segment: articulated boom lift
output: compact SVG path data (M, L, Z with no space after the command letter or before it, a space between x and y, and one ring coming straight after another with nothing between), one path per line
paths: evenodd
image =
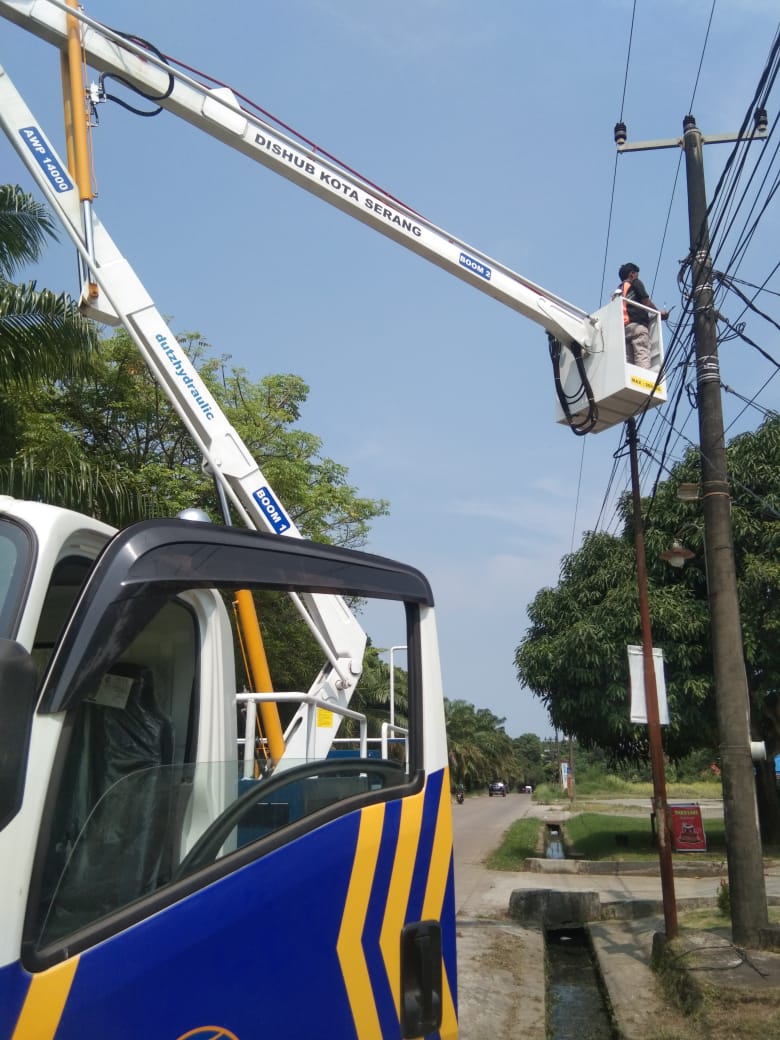
M660 322L654 322L655 374L625 363L621 302L618 298L592 315L582 311L439 228L334 163L297 144L242 108L230 89L206 87L156 55L59 0L0 0L0 14L59 48L67 58L69 162L66 166L5 72L0 76L0 117L5 133L78 250L83 276L81 303L84 313L105 324L123 324L203 454L205 464L247 526L297 537L299 532L234 428L230 425L126 259L116 247L92 205L86 137L86 100L96 98L96 90L84 91L81 60L100 73L110 73L156 101L167 110L534 321L547 331L555 374L559 418L579 432L599 431L666 399L659 373L662 360ZM344 602L314 595L296 602L329 661L310 691L345 706L358 677L366 637ZM298 720L290 729L292 758L300 758L304 729ZM339 723L334 719L334 731L318 733L323 740L333 736Z
M341 166L283 134L241 106L233 92L225 87L208 88L151 52L76 10L71 13L80 23L79 45L86 63L96 71L116 76L163 108L308 191L542 326L548 332L556 373L559 421L571 424L576 432L598 432L665 400L665 388L659 377L663 359L660 321L653 322L653 373L625 366L621 304L619 299L589 314L438 227ZM58 0L1 0L0 14L65 51L68 39L67 20L68 5ZM114 306L109 299L88 304L97 317L109 322ZM114 310L113 320L122 319Z
M64 161L1 66L0 126L80 255L82 312L100 322L124 326L201 452L223 504L225 526L178 519L148 520L119 531L77 512L0 496L0 1034L0 1040L82 1040L88 1038L179 1040L194 1036L253 1037L457 1037L457 971L449 764L433 597L425 577L405 564L306 541L101 222L93 205L87 128L100 91L85 87L82 64L120 79L158 105L544 327L547 333L558 395L558 418L579 433L597 432L665 399L660 321L653 322L653 371L626 364L621 298L589 315L430 223L351 172L280 133L245 109L229 89L207 87L145 48L91 19L70 0L0 0L0 15L58 48L63 56L68 161ZM403 725L395 718L391 680L389 721L368 750L368 719L349 706L363 667L366 636L346 602L346 598L377 600L396 615L393 644L408 654ZM290 593L326 662L308 693L268 690L253 632L255 594ZM276 710L278 702L296 705L283 737L265 730L274 768L258 768L254 725L247 725L243 757L236 754L236 703ZM359 748L334 746L342 719L360 727ZM235 664L247 651L253 692L238 692ZM299 632L288 627L280 655L300 656ZM244 645L225 606L237 600ZM231 510L246 527L230 525Z

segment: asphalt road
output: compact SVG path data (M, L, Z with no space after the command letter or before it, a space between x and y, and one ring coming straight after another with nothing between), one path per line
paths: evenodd
M531 816L562 824L569 816L568 806L535 804L528 795L510 794L505 798L489 798L486 792L459 805L452 799L458 962L458 1008L461 1040L547 1040L544 931L537 925L524 925L508 917L509 898L514 890L535 888L597 892L604 903L628 899L661 900L660 878L656 874L640 875L628 874L593 875L586 872L502 872L486 870L483 858L498 846L505 831L516 819ZM653 934L663 923L662 919L648 918L637 921L603 921L591 927L602 971L623 1035L634 1038L657 1034L652 1027L663 1015L670 1036L686 1036L686 1025L677 1026L672 1011L655 988L655 976L649 965ZM675 877L676 898L714 898L716 882L710 875ZM647 799L605 800L604 810L648 809ZM780 900L780 869L767 873L767 893ZM722 814L722 804L715 799L700 802L705 817Z
M486 882L483 862L486 856L499 845L504 833L515 820L533 814L532 798L529 794L511 793L504 797L489 797L486 792L478 796L467 797L461 806L453 800L453 824L456 912L460 914L468 908L469 915L479 915L479 895L484 892L485 900L484 912L486 916L493 916L490 912L494 904L490 897L490 889Z
M519 875L487 871L482 864L485 856L499 845L505 831L518 818L539 813L528 794L511 793L504 797L490 797L485 793L476 797L467 797L462 806L453 800L453 818L455 893L457 916L458 980L460 1040L542 1040L546 1037L544 951L541 929L525 929L507 919L510 892Z

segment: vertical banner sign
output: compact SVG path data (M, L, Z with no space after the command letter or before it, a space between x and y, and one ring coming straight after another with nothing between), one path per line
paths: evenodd
M644 664L642 646L627 646L629 667L631 694L630 701L630 722L641 723L647 724L648 720L647 715L644 676ZM662 725L669 725L669 716L663 667L663 651L659 648L652 648L658 702L659 720Z
M672 847L674 852L701 851L707 851L706 837L703 826L700 806L694 803L688 804L669 805L668 809Z

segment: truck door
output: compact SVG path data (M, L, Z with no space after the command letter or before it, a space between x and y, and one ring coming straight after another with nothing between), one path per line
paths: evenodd
M457 1036L452 842L441 689L430 588L418 571L374 557L257 533L177 520L138 524L117 536L100 559L54 653L38 699L25 766L28 780L19 811L4 829L32 830L41 771L48 771L29 878L15 879L27 894L17 960L0 968L0 1035L16 1038L132 1038L376 1037ZM267 623L270 668L298 690L309 689L310 675L295 679L312 655L294 624L278 625L287 591L329 593L358 598L394 647L405 646L408 672L390 684L393 717L378 652L369 648L361 680L349 708L285 688L273 692L283 718L300 718L299 703L308 704L305 759L273 762L253 720L257 692L240 688L242 650L229 614L236 589L252 588ZM318 742L318 728L332 733L332 711L344 716L335 744ZM57 722L61 733L47 760L42 733ZM0 724L8 702L0 685Z

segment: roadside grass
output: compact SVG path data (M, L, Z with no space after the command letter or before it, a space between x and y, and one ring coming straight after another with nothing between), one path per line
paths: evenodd
M541 854L541 829L543 825L539 819L526 817L515 821L506 832L499 847L491 852L484 863L489 870L518 871L523 869L525 860Z
M679 928L686 930L723 932L724 936L730 936L731 928L731 921L729 915L715 907L706 907L693 910L679 911L677 915ZM780 925L780 906L768 905L768 917L770 925Z
M644 817L589 812L572 816L563 824L564 840L567 857L598 861L603 860L628 862L647 861L658 862L658 852L652 833L649 814ZM527 858L543 855L544 825L542 820L525 817L512 824L505 834L500 844L486 859L486 865L490 870L521 871ZM724 823L721 818L705 819L704 826L707 842L707 852L685 852L672 854L673 863L683 864L725 862L726 852ZM769 859L780 859L780 847L766 847L763 855Z
M612 799L619 803L621 797L632 800L646 798L649 805L653 797L653 786L651 782L639 782L627 781L613 775L609 774L582 778L575 783L573 800L559 784L539 784L534 792L534 801L538 803L561 804L569 805L573 808L580 808L583 800L592 799ZM667 800L684 800L693 801L701 799L722 797L722 785L717 781L694 781L692 782L666 782Z
M698 972L695 962L686 969L686 959L691 950L685 939L685 932L708 933L730 941L731 925L728 913L713 907L677 913L680 937L669 944L656 962L655 967L662 989L670 1003L685 1014L687 1040L764 1040L771 1036L776 1036L780 1019L780 989L775 985L723 985L711 974L708 979ZM769 925L780 925L780 907L768 906ZM734 953L737 959L746 955L735 947ZM760 979L761 972L756 965L756 978Z
M700 996L695 1000L686 995L680 979L690 980L692 973L668 966L684 956L670 946L669 956L658 969L660 981L669 1002L669 1010L681 1010L685 1017L685 1036L690 1040L763 1040L777 1034L780 1017L780 992L776 987L763 991L750 986L744 990L712 984L699 988ZM559 801L575 814L561 819L568 856L575 853L584 858L596 860L658 860L650 819L651 785L632 784L619 792L605 791L603 786L590 794L599 811L582 811L585 800L579 799L572 805L565 796ZM506 832L500 846L487 857L485 866L493 870L522 871L527 858L543 854L545 824L544 820L525 817L515 822ZM712 877L713 906L677 913L680 932L707 932L727 938L731 935L731 922L727 904L722 899L722 880ZM707 853L673 853L674 863L725 862L725 839L723 818L707 818L703 820L708 846ZM720 786L711 783L699 785L675 785L669 789L670 801L692 801L720 796ZM649 1027L647 1040L679 1040L680 1032L661 1021L656 1031ZM646 808L620 805L620 797L648 798ZM780 925L780 906L768 906L769 924ZM780 847L764 847L764 858L780 859ZM537 802L556 804L538 788L533 799ZM600 805L599 798L614 798L614 806Z
M591 860L612 860L633 861L658 857L658 851L653 834L649 812L643 817L587 812L570 817L563 825L567 856ZM726 851L724 821L720 818L703 820L707 844L707 852L684 852L671 854L674 862L714 861L725 860Z

